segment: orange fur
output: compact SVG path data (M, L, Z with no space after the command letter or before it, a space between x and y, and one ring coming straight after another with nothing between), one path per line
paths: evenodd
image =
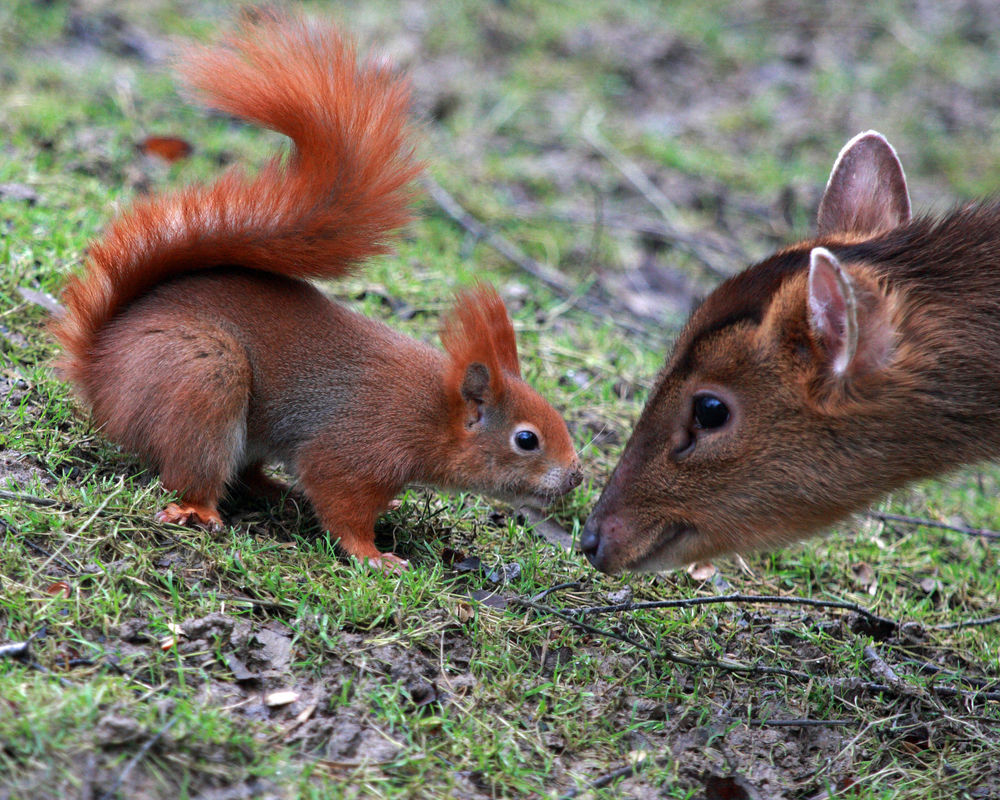
M220 47L189 48L182 63L182 72L207 105L287 134L295 145L290 157L277 156L253 178L236 168L208 187L192 186L171 196L139 200L91 246L86 271L68 281L62 296L68 313L54 324L54 332L66 352L62 365L70 379L78 383L86 372L96 333L133 299L175 275L229 263L288 276L330 278L344 275L368 256L386 251L388 235L407 221L408 184L419 170L406 139L409 84L377 63L358 64L355 47L333 28L313 27L301 20L263 18L257 23L247 22Z
M520 378L521 374L514 331L502 301L494 288L487 283L480 283L473 289L459 292L455 306L442 327L441 338L444 348L452 357L452 362L457 368L451 379L453 385L459 386L464 376L463 365L473 362L481 362L489 368L492 377L491 388L498 397L503 392L504 373Z
M404 485L415 482L546 503L580 483L579 463L562 417L521 379L513 330L498 294L486 284L461 295L443 332L446 354L331 302L302 278L340 276L386 246L388 236L407 220L408 183L418 170L406 137L407 82L374 62L358 65L354 49L336 30L268 16L213 47L189 50L182 71L207 104L290 135L296 148L288 159L275 158L253 179L234 169L213 184L137 202L93 245L84 273L69 280L64 293L67 314L53 325L65 351L63 366L106 436L152 463L165 486L181 497L159 514L163 521L219 525L218 500L234 482L274 497L282 488L260 473L262 461L279 461L294 473L321 521L348 554L397 570L406 563L375 548L372 523ZM525 427L537 435L538 447L518 449L516 434Z

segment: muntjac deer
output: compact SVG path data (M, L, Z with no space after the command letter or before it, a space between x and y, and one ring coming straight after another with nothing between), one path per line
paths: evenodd
M965 205L942 217L911 218L906 180L895 151L882 135L869 130L850 141L837 158L818 212L818 237L792 245L725 281L706 298L684 327L617 466L585 526L580 544L592 563L602 571L667 569L727 553L772 548L810 535L906 483L1000 454L1000 201Z

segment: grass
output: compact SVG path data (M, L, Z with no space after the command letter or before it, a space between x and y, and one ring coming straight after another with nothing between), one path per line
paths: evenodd
M129 43L157 53L174 34L205 35L232 14L214 3L96 6L12 2L0 10L0 181L30 188L33 203L0 191L0 463L8 491L57 501L0 500L0 643L30 640L30 659L0 658L0 798L76 796L167 797L557 797L634 763L637 769L590 791L590 796L701 797L709 774L741 776L766 797L981 797L999 791L996 702L962 702L934 695L933 684L997 689L996 626L935 631L935 625L997 613L1000 597L996 544L950 531L890 526L860 516L821 540L729 563L707 584L684 574L608 577L535 535L512 510L473 496L413 490L379 524L379 542L410 559L415 569L397 578L343 561L307 511L232 504L222 534L162 526L151 515L168 499L153 474L103 439L49 367L56 351L45 331L45 312L21 296L21 287L55 293L116 207L137 194L217 176L222 164L261 164L277 140L183 104L163 64L136 56ZM696 259L629 228L658 214L580 135L586 114L599 110L602 135L660 186L677 209L670 221L695 237L719 237L749 259L808 232L825 175L843 140L864 127L882 127L902 154L917 207L955 201L999 186L1000 142L980 106L1000 74L994 30L964 5L903 19L889 2L818 14L808 5L697 3L492 4L467 1L447 10L435 5L348 4L334 12L364 40L381 45L412 69L430 173L491 227L581 284L611 290L645 259L706 284ZM565 413L589 471L585 485L552 510L552 519L576 536L622 448L683 314L676 309L650 322L616 311L647 332L631 335L610 315L592 316L525 276L422 199L419 218L392 253L328 290L345 303L422 339L433 340L451 289L488 276L510 300L527 378ZM561 609L604 604L628 591L637 602L739 592L850 600L912 625L885 638L858 628L841 612L745 603L591 617L605 636L516 603L567 582L542 602ZM884 502L884 511L996 527L998 469L984 466L915 487ZM142 160L133 144L149 133L180 134L196 145L193 157L170 167ZM906 692L851 692L836 680L882 681L866 647L897 671ZM678 664L674 657L812 672L813 681ZM299 696L289 704L267 705L269 695L288 689ZM806 718L830 723L819 727L769 725Z

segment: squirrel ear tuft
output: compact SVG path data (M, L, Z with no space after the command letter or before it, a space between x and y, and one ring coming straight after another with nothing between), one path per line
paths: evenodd
M513 328L502 301L494 288L486 283L478 283L475 288L459 292L454 308L445 320L441 333L442 344L451 357L456 384L460 387L464 398L466 381L476 365L484 370L489 382L489 388L495 400L503 394L505 372L516 377L521 377Z

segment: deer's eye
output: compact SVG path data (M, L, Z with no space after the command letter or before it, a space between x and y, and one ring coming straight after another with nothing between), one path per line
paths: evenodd
M724 402L713 394L700 394L695 397L693 403L693 416L696 428L709 430L721 427L730 419L730 411Z

